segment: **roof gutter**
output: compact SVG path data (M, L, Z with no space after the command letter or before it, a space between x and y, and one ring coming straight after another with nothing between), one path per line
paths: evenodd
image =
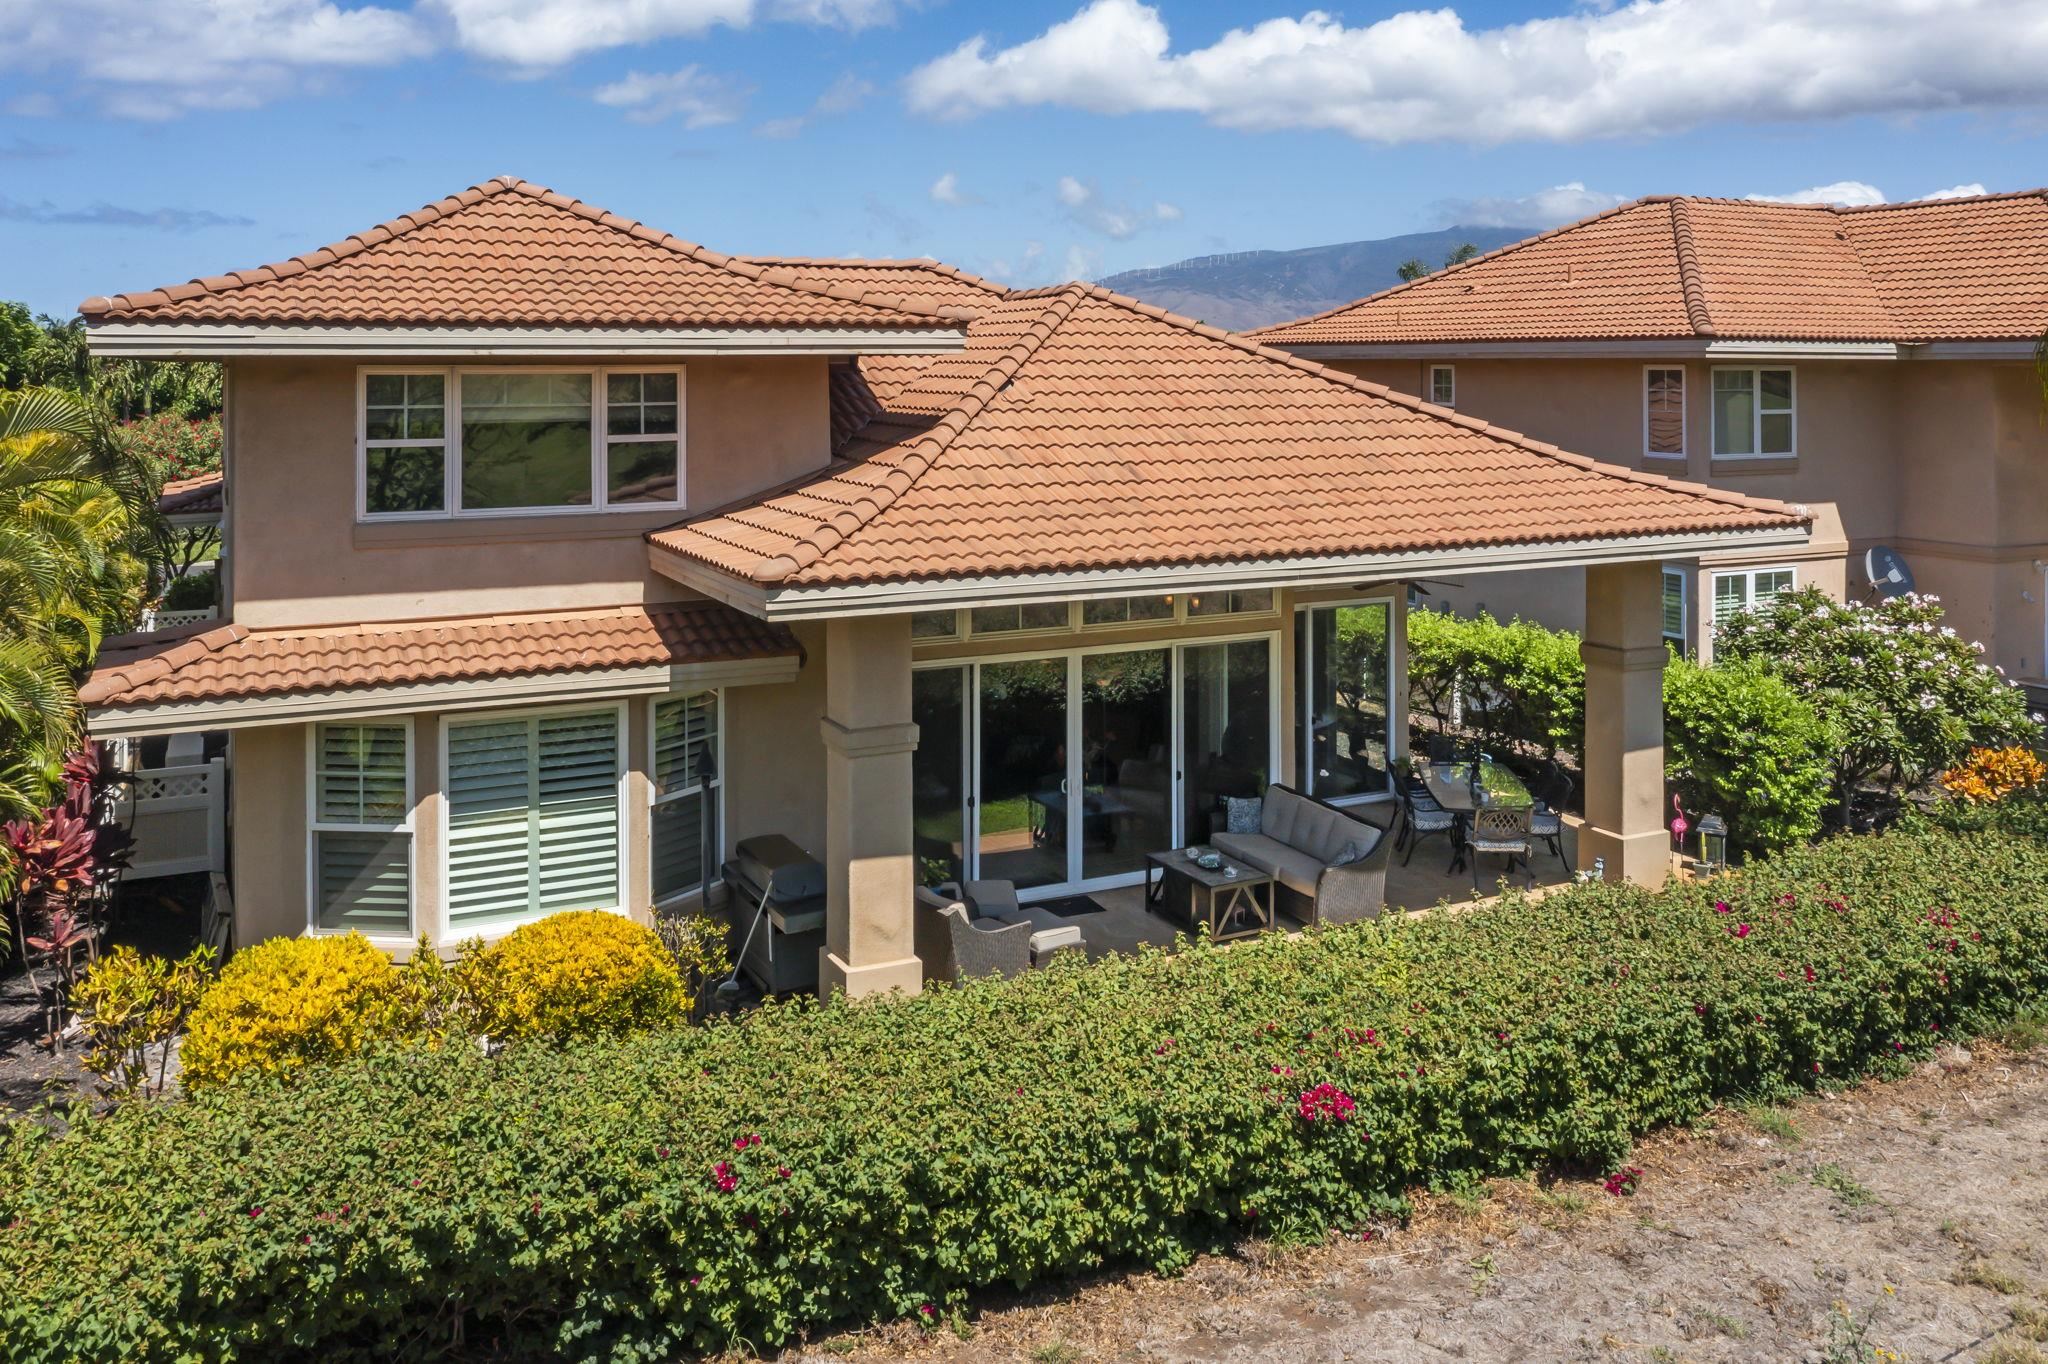
M382 357L401 355L472 357L671 355L785 355L944 354L965 349L965 324L912 328L797 328L342 326L107 321L90 324L87 341L94 355L116 358L195 359L281 356Z
M801 588L756 584L657 545L650 545L652 567L670 578L730 606L775 622L873 615L967 606L1100 598L1163 593L1349 584L1363 576L1396 579L1463 573L1569 567L1660 560L1809 543L1810 523L1746 530L1564 542L1535 542L1404 553L1298 557L1224 563L1088 570Z

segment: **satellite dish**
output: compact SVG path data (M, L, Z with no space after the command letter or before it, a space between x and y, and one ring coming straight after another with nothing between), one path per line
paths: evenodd
M1889 599L1912 593L1915 589L1914 577L1903 556L1896 550L1888 546L1878 545L1867 549L1865 559L1865 571L1873 592L1880 598Z

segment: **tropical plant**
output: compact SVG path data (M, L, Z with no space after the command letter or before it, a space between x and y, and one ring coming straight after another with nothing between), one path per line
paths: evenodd
M221 470L224 444L221 419L218 414L194 418L170 410L127 423L118 429L118 438L128 450L148 462L162 481L182 480Z
M71 1002L90 1045L82 1061L114 1093L162 1094L167 1084L172 1045L210 979L216 954L211 946L201 945L176 963L163 956L146 956L123 944L99 959L75 986Z
M1977 747L1971 750L1966 761L1944 772L1941 782L1944 791L1953 798L1976 804L1993 803L2019 792L2035 790L2048 780L2048 767L2028 746L2012 745L2000 748Z
M1746 661L1784 680L1813 707L1826 735L1840 820L1848 825L1855 795L1866 783L1881 782L1887 795L1920 789L1977 746L1999 746L2028 738L2040 722L2029 714L2024 692L1982 659L1983 647L1945 624L1937 597L1911 594L1871 604L1837 602L1815 588L1783 593L1762 607L1741 611L1716 627L1716 659Z
M416 995L409 991L387 955L356 932L343 935L273 939L236 952L193 1010L182 1051L184 1080L191 1089L221 1083L243 1072L288 1076L314 1064L353 1055L377 1043L419 1034L421 1027Z
M1825 734L1811 707L1782 680L1741 661L1705 668L1680 657L1668 663L1663 682L1667 774L1691 811L1719 813L1728 821L1732 843L1747 852L1775 851L1819 833L1830 787Z
M618 1034L684 1019L689 1001L685 983L671 956L653 930L621 915L604 911L571 911L551 915L519 927L491 947L465 957L456 967L483 1034L498 1040L538 1037L561 1039Z
M714 983L728 976L732 969L729 928L722 920L707 914L665 912L657 909L652 920L655 933L674 961L692 1003L692 1017L701 1018L707 1010L708 992Z
M72 684L90 664L105 633L127 627L140 608L150 560L161 537L154 482L148 470L110 437L106 424L89 405L73 396L46 388L0 393L0 814L29 815L46 802L55 782L57 758L77 735L78 719Z

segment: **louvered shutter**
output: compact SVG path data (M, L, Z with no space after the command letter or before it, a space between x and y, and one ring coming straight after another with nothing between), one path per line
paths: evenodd
M707 868L716 858L716 788L718 769L717 696L713 692L657 702L654 717L654 764L655 802L650 821L653 896L658 902L700 888L707 879Z
M403 725L321 725L315 729L313 821L315 924L318 928L398 936L410 934L410 833L408 829L407 732Z
M451 923L466 925L486 921L530 917L568 908L615 908L618 904L618 725L616 711L450 725L448 742L448 898Z

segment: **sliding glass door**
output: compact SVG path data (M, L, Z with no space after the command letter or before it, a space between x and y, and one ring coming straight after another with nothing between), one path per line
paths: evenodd
M1390 790L1391 602L1373 602L1305 608L1297 614L1297 648L1301 670L1299 697L1302 709L1298 735L1301 779L1307 793L1328 800L1384 795Z
M913 820L920 875L926 884L954 878L1011 880L1023 891L1058 894L1133 880L1142 873L1145 853L1198 840L1221 827L1225 797L1259 794L1274 772L1275 712L1274 641L1262 638L1067 652L1040 657L965 662L917 669L913 675L913 711L921 735L913 761Z

